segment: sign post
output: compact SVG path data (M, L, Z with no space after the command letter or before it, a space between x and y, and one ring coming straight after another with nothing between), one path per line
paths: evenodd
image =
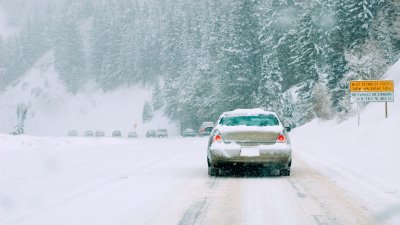
M385 102L385 118L389 117L388 116L387 102L394 102L394 84L393 80L358 80L356 81L350 81L350 90L352 98L356 99L357 103L358 119L358 125L360 124L359 107L359 102Z
M388 111L387 106L387 102L385 102L385 118L388 118Z

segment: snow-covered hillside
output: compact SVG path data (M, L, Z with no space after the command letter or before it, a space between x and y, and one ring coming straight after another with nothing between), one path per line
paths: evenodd
M398 131L400 127L400 78L400 60L386 73L386 79L395 81L395 101L388 104L389 117L385 120L385 112L384 103L369 103L361 113L361 122L359 128L356 115L348 120L338 124L336 121L320 121L316 120L294 130L292 136L295 151L310 165L322 173L332 178L336 183L344 188L351 194L361 199L370 209L374 210L379 219L391 221L395 224L400 224L400 144Z
M9 25L7 21L7 17L4 9L0 3L0 37L4 38L5 39L14 34L18 31L17 30L16 28Z
M105 130L107 137L114 130L118 129L122 131L123 136L126 136L127 132L135 129L136 123L139 135L144 135L146 129L152 129L165 128L169 130L171 134L176 134L178 129L175 124L169 123L167 119L162 116L160 112L156 112L153 120L145 124L142 123L142 110L145 101L151 99L151 89L147 88L137 87L122 88L111 92L104 92L89 85L82 91L75 95L68 93L65 87L58 78L57 73L54 68L54 59L53 52L51 51L46 54L17 82L7 88L5 92L0 94L0 133L8 133L14 130L17 121L16 114L16 108L19 103L23 103L29 106L28 115L25 125L26 134L58 136L66 135L67 131L71 129L76 129L81 136L85 130Z

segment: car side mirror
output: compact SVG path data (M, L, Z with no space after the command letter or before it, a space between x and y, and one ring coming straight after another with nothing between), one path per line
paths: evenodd
M291 131L291 127L285 127L286 131L289 132Z

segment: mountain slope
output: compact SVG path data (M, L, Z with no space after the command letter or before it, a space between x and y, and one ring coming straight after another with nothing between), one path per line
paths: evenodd
M0 110L1 114L0 123L0 132L7 133L13 131L17 121L16 114L16 108L18 103L23 103L29 106L28 115L25 125L25 129L26 133L36 135L65 135L69 129L77 129L80 135L87 129L95 130L100 129L105 130L106 135L110 135L112 131L117 129L122 130L124 137L129 130L134 130L136 124L139 135L144 135L146 129L168 128L173 135L177 132L176 125L170 123L162 116L160 112L156 112L153 120L145 124L142 123L142 110L145 101L151 99L151 90L147 88L137 87L121 88L115 91L109 92L104 92L93 86L87 85L84 90L74 95L68 93L65 87L58 78L58 75L54 68L54 59L53 52L51 51L46 54L19 80L8 87L4 93L0 94Z
M0 5L0 38L1 36L4 40L5 39L12 35L16 33L17 31L15 28L10 26L7 22L7 15L1 4Z

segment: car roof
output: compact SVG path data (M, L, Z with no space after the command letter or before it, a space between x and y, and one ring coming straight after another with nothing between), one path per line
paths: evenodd
M232 111L228 111L221 114L222 117L242 116L254 116L262 114L265 115L271 115L277 116L275 112L271 111L268 111L261 108L255 108L251 109L236 109Z

